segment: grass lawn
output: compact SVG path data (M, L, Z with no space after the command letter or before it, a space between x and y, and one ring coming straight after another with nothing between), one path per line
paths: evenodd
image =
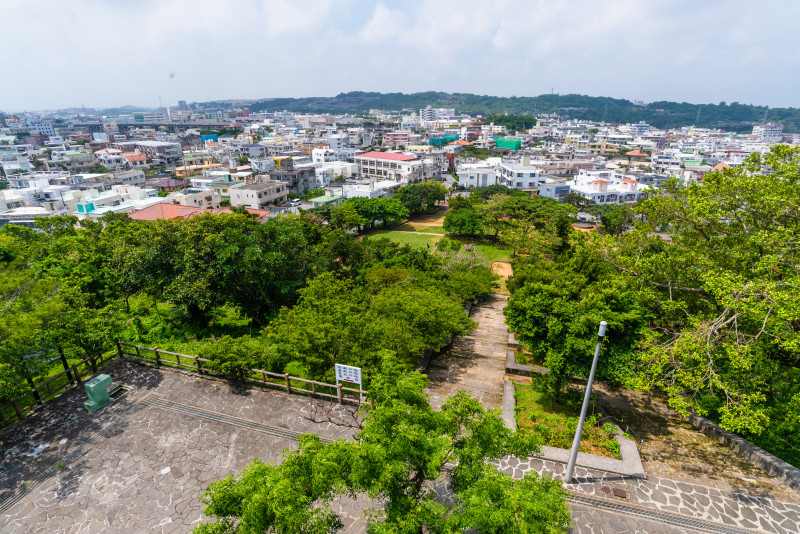
M394 231L387 231L374 234L369 237L373 239L380 238L386 238L402 245L409 245L413 247L424 248L429 245L432 250L434 246L442 237L438 235L432 235Z
M418 225L411 223L407 223L395 229L396 231L415 232L432 233L439 234L443 235L447 233L442 226L428 226Z
M492 236L458 236L448 235L449 240L461 242L462 246L469 244L473 245L477 252L485 256L491 261L510 261L511 255L511 248L504 244L497 241Z
M481 243L475 245L476 251L490 259L492 261L510 261L511 253L511 249L507 246L503 244L487 244Z
M567 449L571 448L575 433L582 400L582 391L576 394L564 393L561 401L554 406L536 387L536 376L532 385L516 384L516 417L519 430L539 437L544 445ZM580 447L580 452L619 459L619 444L614 438L617 429L609 423L598 425L599 414L592 415L595 407L591 405L583 431Z

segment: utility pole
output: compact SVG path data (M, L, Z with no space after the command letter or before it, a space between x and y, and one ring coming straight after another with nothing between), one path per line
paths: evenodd
M597 343L589 377L587 383L580 416L568 463L565 481L572 484L572 479L579 449L583 427L590 399L592 386L599 357L601 347L605 334L607 323L601 320L599 327Z

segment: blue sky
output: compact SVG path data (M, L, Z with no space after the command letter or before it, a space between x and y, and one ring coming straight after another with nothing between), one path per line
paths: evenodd
M0 71L5 79L0 92L0 110L9 111L75 106L104 107L128 104L157 107L160 96L166 105L187 101L235 98L330 96L351 90L413 92L435 90L507 96L533 96L550 91L646 100L671 100L705 103L722 101L800 107L800 59L797 23L800 18L800 2L717 0L481 0L422 0L371 2L355 0L137 0L126 2L106 0L7 1L0 10L4 29Z

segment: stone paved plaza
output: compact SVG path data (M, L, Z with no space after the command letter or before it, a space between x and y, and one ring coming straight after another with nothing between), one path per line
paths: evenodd
M295 449L299 432L314 432L326 439L354 436L354 409L276 390L245 388L173 370L161 370L119 360L102 371L133 389L98 412L90 413L83 409L84 388L72 390L0 434L0 533L189 532L204 519L198 497L212 480L240 472L252 459L279 460L282 449ZM800 502L785 502L767 495L755 495L651 476L641 479L577 468L575 483L566 486L572 493L573 533L625 533L764 532L780 534L800 532ZM476 333L454 342L451 352L440 355L431 368L431 395L437 402L458 389L466 389L491 408L499 407L502 390L506 334L502 313L506 298L494 297L475 309L472 317L480 322ZM532 470L562 479L565 465L536 458L505 458L497 467L517 478ZM364 508L376 505L363 498L355 501L346 499L334 503L349 533L365 533ZM695 521L694 528L681 523L674 518ZM445 496L443 482L436 489Z
M0 504L3 514L0 518L0 532L32 533L37 532L190 532L202 516L198 498L209 482L240 471L255 458L277 461L283 448L296 448L296 440L279 434L309 431L330 439L352 436L351 409L270 390L233 388L223 381L208 380L170 370L163 371L119 361L103 369L116 381L134 387L131 391L98 412L88 413L81 407L86 395L80 390L72 390L0 437L4 455L0 463ZM215 421L203 416L192 416L152 403L155 397L163 405L190 406L204 413L236 416L235 424ZM363 525L348 517L349 531L360 532Z

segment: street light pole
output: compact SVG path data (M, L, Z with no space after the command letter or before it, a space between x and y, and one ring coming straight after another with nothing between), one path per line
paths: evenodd
M579 420L570 455L565 479L566 483L572 483L572 479L579 449L583 427L590 399L592 386L598 361L603 338L604 338L607 324L605 321L601 321L599 327L597 343L589 377L587 383L583 402Z

